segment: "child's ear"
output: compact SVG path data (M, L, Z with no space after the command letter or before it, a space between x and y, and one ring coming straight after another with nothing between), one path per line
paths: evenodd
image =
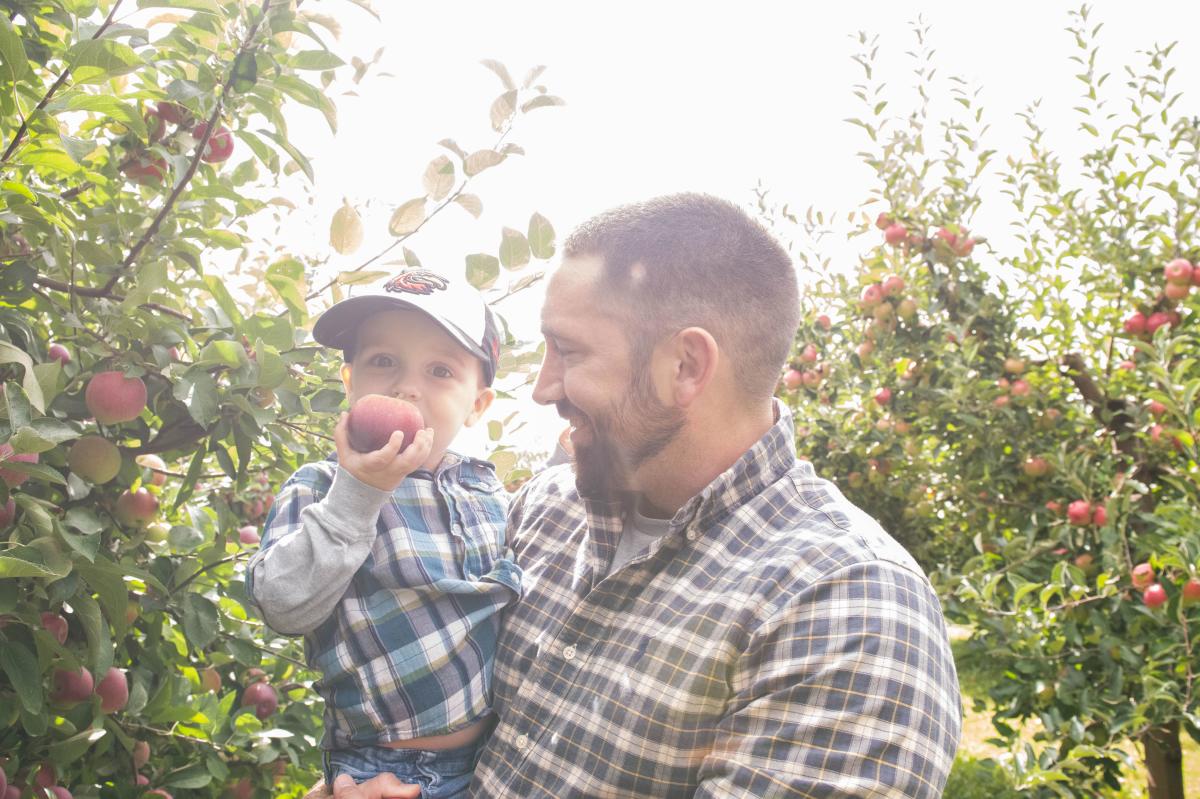
M495 392L492 388L488 387L480 391L474 403L472 410L464 421L464 426L470 427L479 420L488 409L495 398Z
M351 385L351 366L349 362L344 362L340 370L340 374L344 387L344 389L347 395L349 394Z

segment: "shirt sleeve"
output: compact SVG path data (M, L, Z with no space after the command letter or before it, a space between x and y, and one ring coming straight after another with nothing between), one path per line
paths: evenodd
M380 510L391 494L364 484L339 466L331 483L319 470L306 468L300 470L282 487L267 521L259 550L251 559L247 568L247 590L268 625L283 635L300 635L313 630L328 618L371 551Z
M822 797L826 799L936 799L941 796L960 737L962 702L939 604L923 579L901 566L877 561L842 568L796 596L755 633L731 675L735 695L729 714L722 722L713 748L702 765L696 797Z

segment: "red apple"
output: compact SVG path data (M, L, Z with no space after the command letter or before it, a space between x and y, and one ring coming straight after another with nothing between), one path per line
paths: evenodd
M822 330L827 331L831 329L832 322L828 315L822 314L817 317L816 322L816 326Z
M156 486L162 486L165 482L167 476L163 473L166 469L166 464L159 456L152 454L144 454L138 456L135 460L137 464L144 469L149 471L149 475L144 477L143 481Z
M419 410L408 401L377 394L368 394L357 401L349 413L348 426L349 440L352 447L359 452L371 452L384 448L395 431L404 432L402 450L410 445L417 432L424 428L424 421Z
M135 183L143 185L154 185L161 184L168 171L168 164L164 158L157 156L139 156L121 166L121 172L128 178Z
M888 275L882 283L881 287L883 294L888 297L895 297L902 294L906 286L905 281L900 277L896 275Z
M159 102L154 113L170 124L181 125L187 123L191 117L191 113L184 107L174 103L168 102Z
M1131 360L1123 360L1118 364L1118 368L1122 370L1131 372L1136 370L1136 363Z
M60 645L65 644L68 634L68 622L64 617L58 614L49 612L42 612L40 616L40 621L42 628L53 634Z
M202 688L211 693L219 693L221 686L221 677L219 672L215 669L211 667L207 667L200 671L199 675Z
M1182 285L1189 285L1193 277L1193 267L1187 259L1177 258L1168 263L1164 269L1164 275L1169 284Z
M64 669L56 669L53 674L53 688L50 695L51 700L60 704L73 704L85 700L93 694L94 681L90 672L83 666L77 672Z
M1090 503L1086 500L1081 499L1072 502L1068 505L1067 514L1069 522L1074 525L1086 525L1090 523L1093 509Z
M89 411L100 424L114 424L133 420L137 418L146 406L147 394L145 383L139 377L126 377L121 371L106 371L95 374L88 383L85 392L85 402Z
M1192 604L1200 601L1200 580L1191 577L1182 587L1183 604Z
M1189 295L1191 288L1190 282L1188 283L1168 283L1164 288L1163 293L1169 299L1177 302L1183 300Z
M783 385L789 390L795 390L799 388L802 383L802 376L801 372L795 369L788 369L783 376Z
M1142 312L1135 312L1124 321L1123 328L1126 333L1132 335L1141 335L1145 333L1147 329L1147 318Z
M1131 581L1134 587L1140 589L1144 589L1155 581L1156 575L1152 566L1146 562L1136 564L1131 573Z
M148 763L150 758L150 749L149 745L146 741L140 740L135 742L132 751L132 759L135 769L140 769Z
M147 130L147 140L152 143L160 141L166 135L166 123L163 118L153 111L148 111L144 116L144 120Z
M878 389L874 396L874 401L881 406L886 406L892 401L892 393L890 389L886 387Z
M124 708L128 701L129 695L128 679L123 671L115 667L111 667L96 688L96 693L101 697L101 712L106 713L111 713Z
M42 763L33 775L33 781L36 786L43 788L48 788L56 783L57 779L57 775L56 770L53 764L47 761Z
M123 524L130 526L145 527L155 518L158 510L158 499L144 487L134 492L127 489L118 498L116 502L116 515Z
M0 444L0 463L11 462L39 463L39 456L35 453L14 454L14 448L8 443ZM11 489L23 484L30 475L11 469L0 468L0 477Z
M251 799L254 795L254 786L251 780L246 777L241 777L238 781L229 787L224 796L228 799Z
M274 688L265 682L255 682L245 687L241 700L241 706L255 706L255 714L261 721L274 713L278 705L278 696Z
M58 343L54 343L49 345L47 352L48 359L56 360L63 366L67 365L71 360L71 356L69 350L64 346Z
M886 212L882 212L876 217L875 226L881 230L885 230L893 224L893 219Z
M1151 414L1157 418L1161 417L1167 411L1167 407L1161 401L1153 400L1148 405L1148 409Z
M1153 312L1146 320L1146 332L1152 335L1161 327L1165 325L1169 326L1171 323L1171 317L1166 312Z
M1023 470L1026 475L1032 477L1041 477L1047 474L1051 471L1051 465L1045 458L1038 456L1034 456L1027 459L1022 465Z
M149 785L149 779L144 775L139 773L135 775L135 785L139 787Z
M898 246L902 244L907 240L908 232L906 226L901 223L893 223L884 230L885 241L892 246Z
M801 378L803 385L807 388L815 390L819 387L822 381L822 374L818 371L806 371L801 374Z
M1012 396L1021 397L1027 396L1031 391L1031 387L1029 383L1022 379L1013 380L1011 387Z
M809 363L814 363L818 360L819 354L817 349L814 344L810 343L804 346L799 357L802 362Z
M76 441L72 446L68 455L68 463L72 471L85 480L94 484L104 484L113 479L119 472L122 462L121 454L117 446L99 435L86 435Z
M231 132L225 126L218 126L209 139L201 159L208 163L219 163L225 161L231 156L234 149L234 144ZM207 123L201 122L192 129L192 136L199 141L203 138L208 129Z
M238 529L238 533L240 542L245 545L256 545L260 543L260 538L256 527L248 525Z
M1153 583L1145 588L1143 592L1143 600L1146 605L1151 608L1156 608L1166 603L1168 598L1165 590L1161 584L1157 583Z
M1092 524L1098 527L1104 526L1107 522L1107 509L1103 506L1095 508L1092 517Z
M1052 500L1045 503L1045 508L1049 511L1056 514L1061 513L1062 509L1061 503Z
M1000 408L1004 408L1009 404L1010 400L1009 396L1005 395L995 397L992 401L993 406Z
M883 298L881 286L878 283L867 286L863 291L860 299L860 303L864 310L870 310L879 304Z
M1074 565L1082 570L1086 571L1093 565L1094 559L1094 555L1084 552L1075 557L1073 561Z

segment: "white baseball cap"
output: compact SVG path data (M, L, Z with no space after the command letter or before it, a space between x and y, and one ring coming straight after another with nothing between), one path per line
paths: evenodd
M318 319L312 330L314 339L322 345L348 350L355 346L358 325L373 313L391 309L413 309L424 313L439 325L466 349L483 363L485 384L492 385L498 366L500 346L499 332L494 315L478 291L462 277L453 278L425 269L406 269L329 308Z

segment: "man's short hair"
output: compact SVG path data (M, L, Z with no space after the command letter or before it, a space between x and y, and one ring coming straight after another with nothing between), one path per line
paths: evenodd
M665 336L692 325L706 329L731 361L741 389L747 397L760 398L772 395L792 346L800 315L797 279L793 263L782 245L760 224L733 203L705 194L681 193L617 207L598 214L577 227L564 242L564 257L599 257L603 260L604 289L613 308L625 308L635 369L646 364L654 347Z

